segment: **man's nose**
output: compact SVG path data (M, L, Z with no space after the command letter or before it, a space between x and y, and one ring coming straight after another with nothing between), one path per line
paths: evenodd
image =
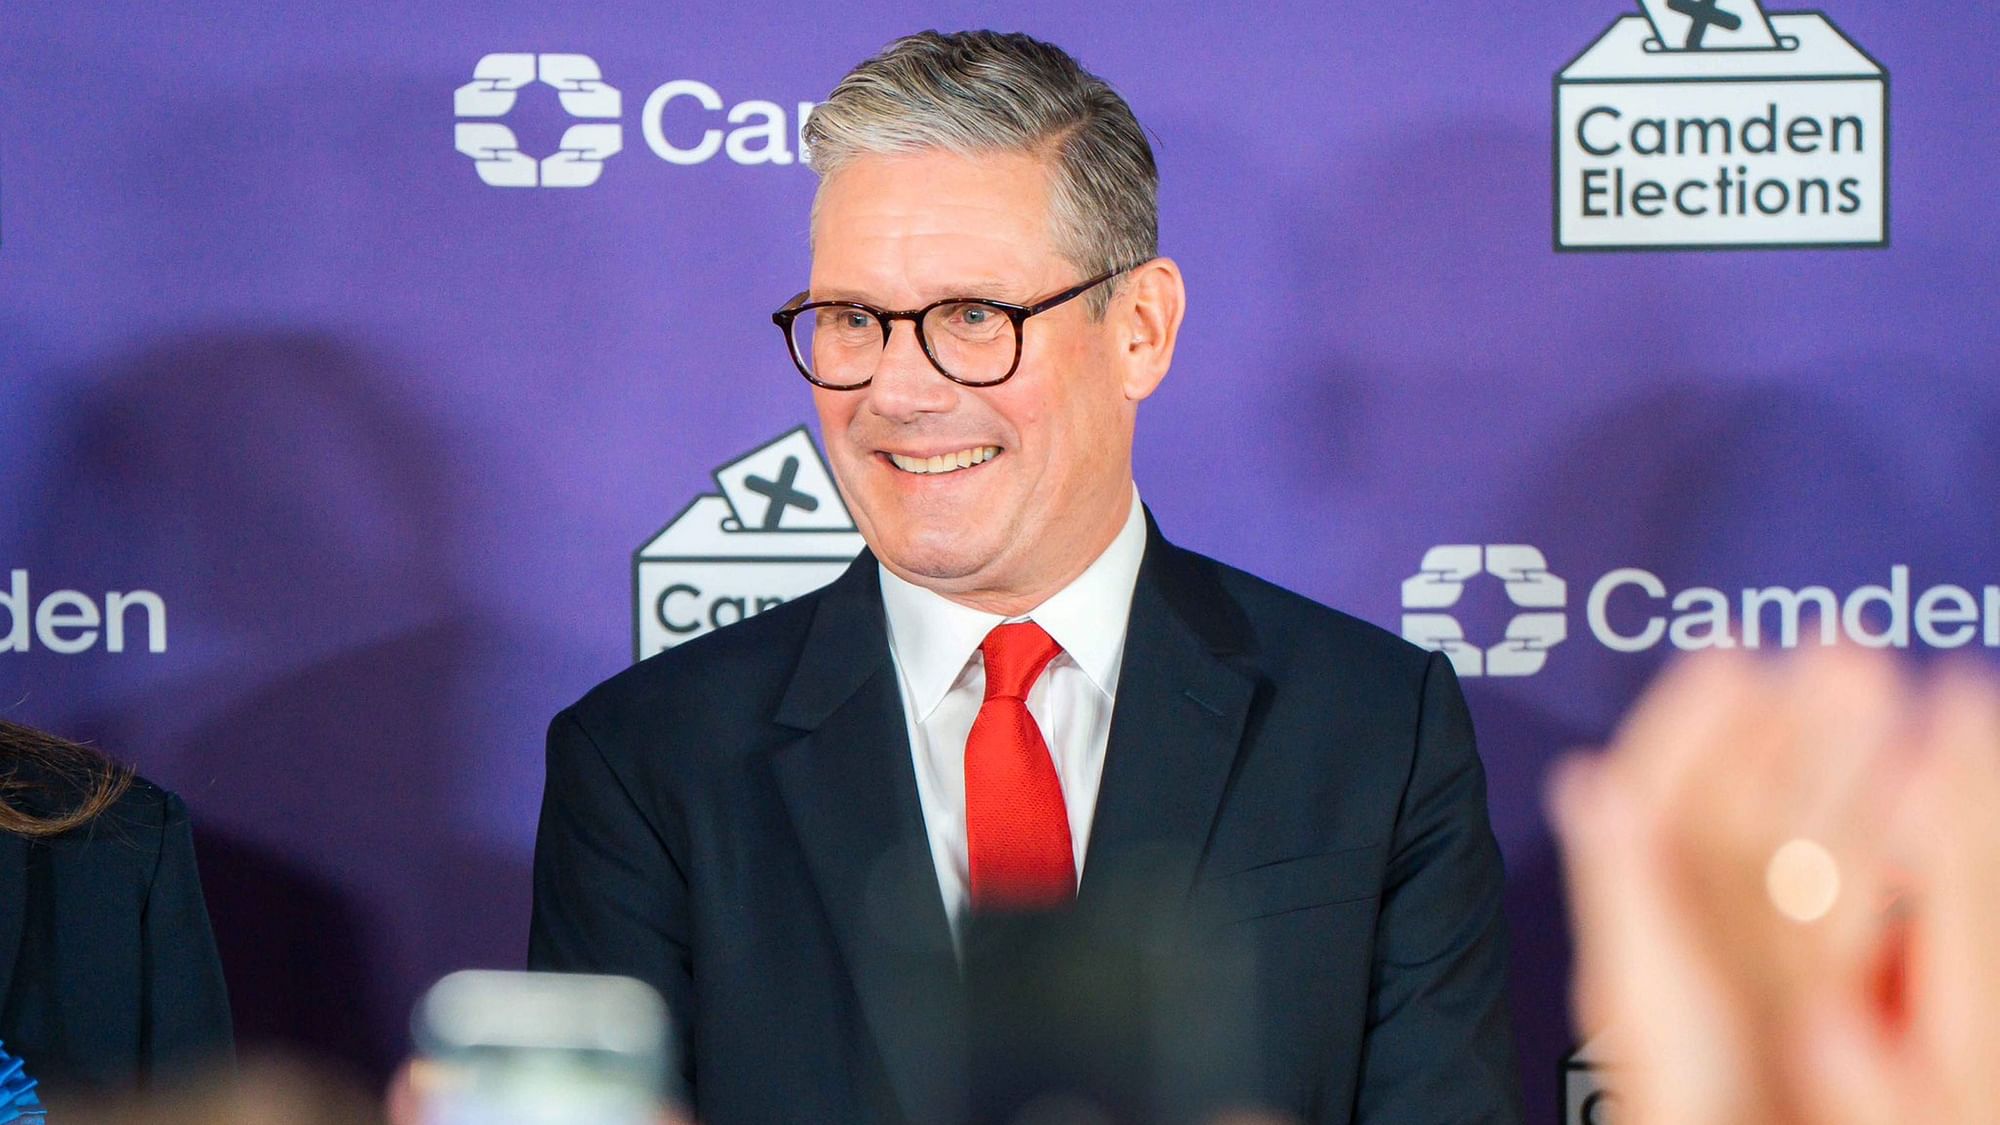
M952 385L932 364L919 343L913 321L891 322L891 331L867 391L871 410L890 421L907 422L922 414L949 411L956 398Z

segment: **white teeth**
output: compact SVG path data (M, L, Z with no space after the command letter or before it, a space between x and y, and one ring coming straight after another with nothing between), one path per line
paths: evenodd
M995 445L968 448L952 453L931 456L927 458L910 457L898 454L889 454L892 463L901 470L917 474L933 474L949 472L974 466L997 457L1000 451Z

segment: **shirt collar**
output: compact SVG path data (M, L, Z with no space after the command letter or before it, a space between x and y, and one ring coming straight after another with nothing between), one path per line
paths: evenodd
M1135 487L1127 519L1112 543L1073 581L1026 614L1011 619L973 609L899 577L878 564L891 645L920 721L932 712L962 675L973 653L993 627L1008 620L1033 620L1042 626L1109 701L1115 699L1132 595L1146 544L1145 520Z

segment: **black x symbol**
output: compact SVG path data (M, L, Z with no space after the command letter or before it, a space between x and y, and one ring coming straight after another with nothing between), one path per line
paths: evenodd
M776 483L753 475L745 478L745 486L752 491L767 496L770 500L762 522L762 530L778 530L784 510L792 506L807 512L815 511L818 506L817 498L793 487L801 464L797 457L787 457L783 463Z
M1738 30L1742 25L1741 18L1719 7L1719 0L1669 0L1668 9L1689 16L1692 21L1684 46L1690 50L1702 47L1706 31L1711 24L1729 31Z

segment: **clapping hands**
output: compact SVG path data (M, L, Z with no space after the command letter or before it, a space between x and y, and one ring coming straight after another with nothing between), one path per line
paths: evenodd
M1604 755L1565 762L1550 794L1565 859L1577 937L1577 1014L1582 1028L1600 1037L1620 1125L1886 1125L1917 1122L1966 1125L2000 1120L2000 694L1964 668L1915 683L1881 654L1827 649L1778 665L1735 653L1707 654L1671 669L1633 711Z

